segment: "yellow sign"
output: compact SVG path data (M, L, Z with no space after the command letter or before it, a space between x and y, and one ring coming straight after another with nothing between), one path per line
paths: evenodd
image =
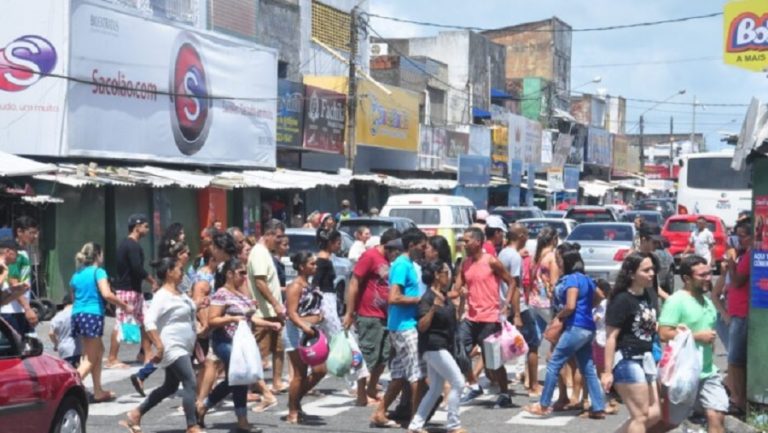
M724 63L758 72L763 71L768 65L768 3L764 0L736 0L726 4L724 10Z
M418 151L419 137L419 109L420 97L415 93L392 86L383 86L391 93L387 94L384 90L365 79L359 79L357 88L358 102L356 112L356 144L366 145L413 152ZM334 76L305 76L304 83L314 86L347 94L347 78Z

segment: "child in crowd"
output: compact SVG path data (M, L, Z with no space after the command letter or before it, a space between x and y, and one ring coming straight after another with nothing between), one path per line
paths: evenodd
M51 321L50 328L49 337L54 346L54 350L58 351L59 356L75 368L79 366L81 354L80 340L73 338L71 331L71 316L73 300L71 294L66 294L63 298L63 309L56 314Z
M593 316L596 327L596 333L592 344L593 358L598 374L601 378L605 368L606 323L605 320L608 301L612 290L610 283L603 279L599 279L595 282L602 295L602 299L598 305L593 308ZM607 414L617 413L618 409L618 404L615 398L610 397L605 410Z

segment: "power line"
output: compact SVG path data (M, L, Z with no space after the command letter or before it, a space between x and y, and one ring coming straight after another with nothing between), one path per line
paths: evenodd
M678 102L666 100L659 100L638 98L626 97L618 95L606 95L604 96L592 94L585 92L572 90L571 93L577 95L586 95L600 98L613 97L622 98L627 101L628 101L661 105L668 104L668 105L693 106L695 102ZM696 106L717 107L748 107L750 104L724 103L720 102L716 103L702 102L697 100L695 103Z
M660 60L656 61L638 62L617 63L595 64L574 65L573 68L594 68L617 67L644 66L642 65L663 65L707 61L720 60L721 56L708 56L704 57Z
M723 12L714 12L714 13L663 20L634 23L587 28L559 29L551 28L553 29L493 29L467 26L451 25L386 16L372 13L364 13L368 16L396 22L439 28L478 31L506 30L524 32L591 32L615 30L630 28L645 27L703 19L721 16Z

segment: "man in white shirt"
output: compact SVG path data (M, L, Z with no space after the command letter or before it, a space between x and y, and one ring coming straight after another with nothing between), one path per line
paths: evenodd
M367 241L371 238L371 232L369 228L365 226L361 226L355 230L355 240L348 253L348 258L353 264L357 262L360 257L366 250L366 245Z
M683 253L684 255L690 253L692 249L695 255L703 257L711 267L713 256L714 256L713 251L715 244L714 236L707 226L707 221L705 217L702 216L697 219L696 228L691 234L688 245Z

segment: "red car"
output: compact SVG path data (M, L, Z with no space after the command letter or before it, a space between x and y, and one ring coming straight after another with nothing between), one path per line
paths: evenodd
M0 426L0 430L9 433L85 433L88 408L87 395L78 374L66 361L43 353L43 345L40 340L30 337L20 337L4 320L0 319Z
M718 268L726 250L727 242L727 234L724 223L720 218L710 215L693 215L675 215L668 218L665 223L661 233L664 238L668 240L670 244L669 251L675 259L675 263L679 264L681 254L689 244L690 237L692 232L695 228L697 219L702 216L707 220L707 225L709 229L713 234L715 239L714 256Z

